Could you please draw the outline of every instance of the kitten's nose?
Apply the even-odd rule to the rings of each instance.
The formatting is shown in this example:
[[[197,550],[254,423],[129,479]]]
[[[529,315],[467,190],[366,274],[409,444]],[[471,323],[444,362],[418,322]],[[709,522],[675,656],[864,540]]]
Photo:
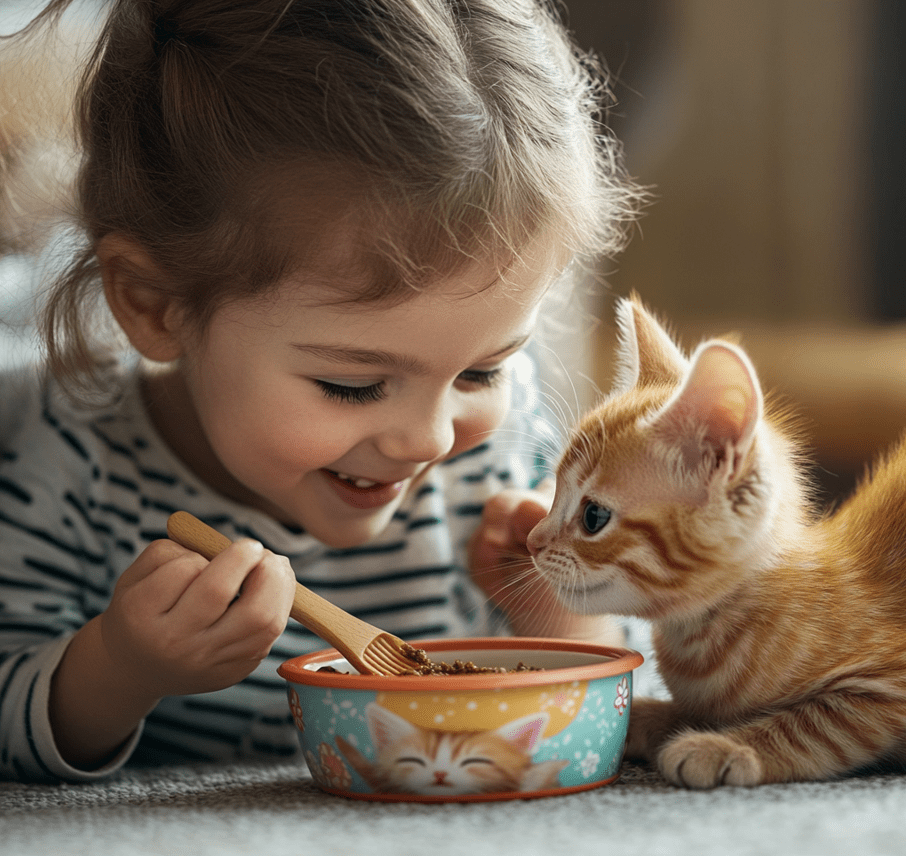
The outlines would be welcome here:
[[[544,521],[540,521],[529,533],[527,537],[526,544],[529,554],[534,556],[546,546],[547,540],[544,534]]]
[[[444,785],[447,783],[445,781],[447,774],[445,771],[434,771],[434,776],[435,780],[434,785]]]

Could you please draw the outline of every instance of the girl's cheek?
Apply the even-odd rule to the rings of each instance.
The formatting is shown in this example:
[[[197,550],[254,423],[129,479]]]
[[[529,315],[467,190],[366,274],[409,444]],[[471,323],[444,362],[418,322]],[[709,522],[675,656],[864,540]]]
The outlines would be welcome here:
[[[467,412],[457,425],[455,453],[465,451],[488,439],[488,433],[498,429],[505,419],[509,408],[509,390],[507,394],[494,396],[491,401],[482,404]]]

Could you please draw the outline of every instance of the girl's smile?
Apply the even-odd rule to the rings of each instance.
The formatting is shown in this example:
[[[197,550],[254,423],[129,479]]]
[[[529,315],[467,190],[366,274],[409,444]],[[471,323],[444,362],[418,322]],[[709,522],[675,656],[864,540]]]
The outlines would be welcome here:
[[[378,508],[396,499],[407,485],[407,479],[389,483],[380,483],[361,478],[351,477],[324,469],[325,473],[339,497],[353,507],[363,509],[369,509]]]
[[[361,545],[381,532],[413,485],[432,465],[477,446],[503,422],[510,397],[508,360],[530,337],[546,281],[528,268],[511,272],[505,283],[493,280],[490,266],[475,266],[394,305],[336,303],[331,284],[289,277],[268,298],[228,304],[216,311],[201,342],[186,330],[177,329],[182,355],[177,367],[147,381],[146,401],[159,430],[188,466],[223,495],[266,512],[288,524],[299,526],[330,547]]]

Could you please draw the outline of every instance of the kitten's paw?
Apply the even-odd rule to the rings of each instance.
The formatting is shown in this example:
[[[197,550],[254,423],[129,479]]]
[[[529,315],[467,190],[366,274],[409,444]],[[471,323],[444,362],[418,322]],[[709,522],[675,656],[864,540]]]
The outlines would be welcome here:
[[[749,746],[741,744],[722,734],[711,732],[688,732],[670,740],[658,755],[658,765],[662,773],[671,784],[692,789],[708,789],[723,785],[752,786],[763,783],[762,764],[755,750]]]

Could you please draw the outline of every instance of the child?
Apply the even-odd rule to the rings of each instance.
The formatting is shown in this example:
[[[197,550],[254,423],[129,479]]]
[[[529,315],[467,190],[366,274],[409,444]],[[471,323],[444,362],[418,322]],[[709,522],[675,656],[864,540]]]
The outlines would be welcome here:
[[[599,85],[548,11],[533,0],[256,0],[117,0],[89,65],[78,108],[84,155],[78,202],[87,241],[49,294],[44,323],[50,373],[5,384],[3,406],[10,415],[0,474],[0,766],[6,778],[91,780],[116,770],[131,757],[155,762],[291,754],[297,749],[276,664],[325,644],[287,618],[296,578],[372,623],[409,639],[507,632],[615,640],[607,619],[571,617],[527,581],[525,538],[550,503],[538,484],[553,449],[537,412],[531,363],[524,353],[547,294],[579,256],[615,250],[634,195],[612,142],[595,123]],[[194,513],[236,542],[211,563],[166,539],[165,519],[178,508]],[[100,305],[105,305],[142,360],[115,359]],[[32,26],[62,13],[69,0],[54,0]],[[496,626],[488,598],[506,611],[507,628]]]

